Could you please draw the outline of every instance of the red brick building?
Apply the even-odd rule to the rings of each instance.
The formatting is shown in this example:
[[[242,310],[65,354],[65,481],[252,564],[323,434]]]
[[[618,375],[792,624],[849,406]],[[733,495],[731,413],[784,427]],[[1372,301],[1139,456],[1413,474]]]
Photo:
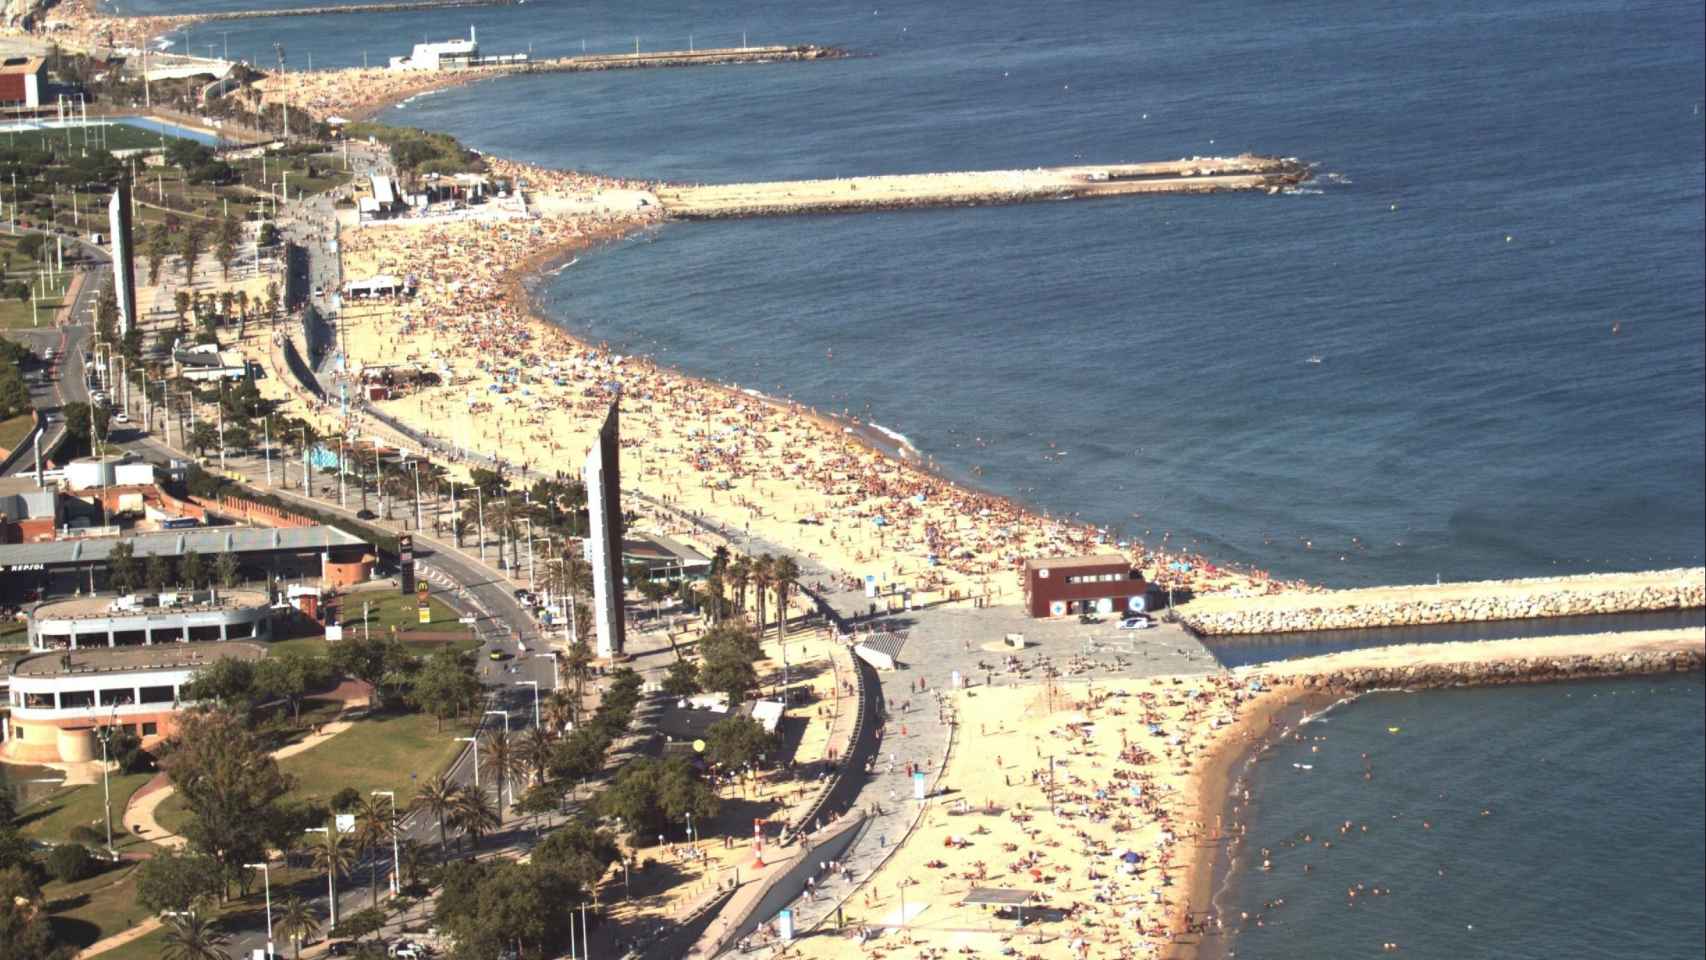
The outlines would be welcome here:
[[[1027,612],[1035,619],[1087,613],[1122,616],[1146,610],[1149,585],[1140,572],[1123,555],[1110,554],[1091,556],[1027,559],[1023,573],[1023,587]]]

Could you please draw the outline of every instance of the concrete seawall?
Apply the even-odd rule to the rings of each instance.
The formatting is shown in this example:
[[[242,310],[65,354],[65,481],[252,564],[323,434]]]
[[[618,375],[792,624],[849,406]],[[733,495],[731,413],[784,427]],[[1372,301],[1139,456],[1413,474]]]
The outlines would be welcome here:
[[[719,185],[680,185],[661,187],[655,192],[666,213],[677,219],[704,219],[895,210],[921,208],[989,205],[1149,194],[1209,193],[1236,190],[1275,193],[1308,179],[1309,169],[1295,159],[1248,155],[1230,157],[1199,157],[1152,163],[1087,165],[1034,169],[900,175]]]
[[[1706,608],[1706,568],[1682,568],[1673,570],[1534,579],[1371,588],[1309,594],[1297,593],[1258,597],[1207,596],[1178,607],[1178,616],[1189,628],[1207,637],[1441,624]]]
[[[182,19],[200,21],[229,21],[281,17],[390,12],[469,7],[510,6],[515,0],[403,0],[397,2],[383,2],[316,5],[289,8],[219,11],[186,16]]]

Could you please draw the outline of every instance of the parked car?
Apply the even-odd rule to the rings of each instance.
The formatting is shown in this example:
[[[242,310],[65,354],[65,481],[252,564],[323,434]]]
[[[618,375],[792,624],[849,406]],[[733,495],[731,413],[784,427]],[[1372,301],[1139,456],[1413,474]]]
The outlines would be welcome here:
[[[1155,625],[1152,619],[1145,615],[1134,615],[1123,620],[1120,625],[1120,629],[1125,630],[1139,630],[1151,628]]]
[[[377,519],[377,514],[369,509],[363,508],[356,513],[356,517],[361,520],[367,520],[369,521]]]

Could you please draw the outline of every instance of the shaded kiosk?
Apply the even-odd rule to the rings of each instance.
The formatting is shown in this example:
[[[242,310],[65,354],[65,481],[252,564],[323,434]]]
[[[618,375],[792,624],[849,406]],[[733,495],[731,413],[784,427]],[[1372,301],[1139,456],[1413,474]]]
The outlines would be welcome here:
[[[1035,891],[987,887],[972,887],[959,905],[963,906],[977,906],[996,907],[998,917],[1011,909],[1020,927],[1024,926],[1023,909],[1027,906],[1034,905],[1038,897]]]

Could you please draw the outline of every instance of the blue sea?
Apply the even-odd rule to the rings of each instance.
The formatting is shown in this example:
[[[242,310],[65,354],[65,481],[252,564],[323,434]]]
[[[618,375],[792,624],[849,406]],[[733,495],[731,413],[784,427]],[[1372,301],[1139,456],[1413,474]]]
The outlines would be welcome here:
[[[1247,814],[1246,869],[1218,905],[1231,934],[1223,946],[1238,958],[1377,957],[1393,942],[1402,957],[1561,960],[1619,957],[1676,960],[1699,958],[1706,943],[1706,837],[1699,828],[1706,797],[1706,699],[1699,675],[1367,696],[1301,728],[1303,739],[1274,749],[1249,778],[1254,800]]]
[[[1316,181],[1289,196],[1226,195],[666,226],[581,260],[540,287],[547,309],[568,329],[703,375],[868,418],[899,433],[949,475],[1118,533],[1337,586],[1699,565],[1706,537],[1706,12],[1700,3],[1582,0],[1136,4],[1120,2],[534,2],[509,7],[208,24],[172,38],[179,51],[224,47],[269,66],[280,43],[290,68],[373,64],[475,26],[486,52],[570,53],[801,42],[842,45],[860,55],[832,62],[510,78],[417,98],[384,119],[453,132],[475,147],[545,164],[633,177],[711,182],[1162,159],[1250,150],[1298,157],[1316,166]],[[1327,731],[1364,722],[1375,740],[1390,710],[1413,735],[1382,743],[1372,793],[1336,759],[1307,779],[1263,778],[1257,824],[1267,834],[1328,827],[1350,811],[1382,824],[1368,869],[1322,864],[1320,892],[1361,880],[1393,883],[1394,897],[1352,912],[1331,895],[1291,894],[1281,922],[1239,942],[1242,956],[1361,956],[1394,939],[1412,956],[1694,955],[1703,949],[1699,679],[1593,697],[1579,686],[1372,698],[1334,716]],[[120,0],[128,13],[294,6],[301,0]],[[1393,812],[1440,818],[1425,842],[1385,824]],[[1238,881],[1237,898],[1271,899],[1268,875]],[[1441,862],[1452,867],[1449,885],[1425,886]]]

